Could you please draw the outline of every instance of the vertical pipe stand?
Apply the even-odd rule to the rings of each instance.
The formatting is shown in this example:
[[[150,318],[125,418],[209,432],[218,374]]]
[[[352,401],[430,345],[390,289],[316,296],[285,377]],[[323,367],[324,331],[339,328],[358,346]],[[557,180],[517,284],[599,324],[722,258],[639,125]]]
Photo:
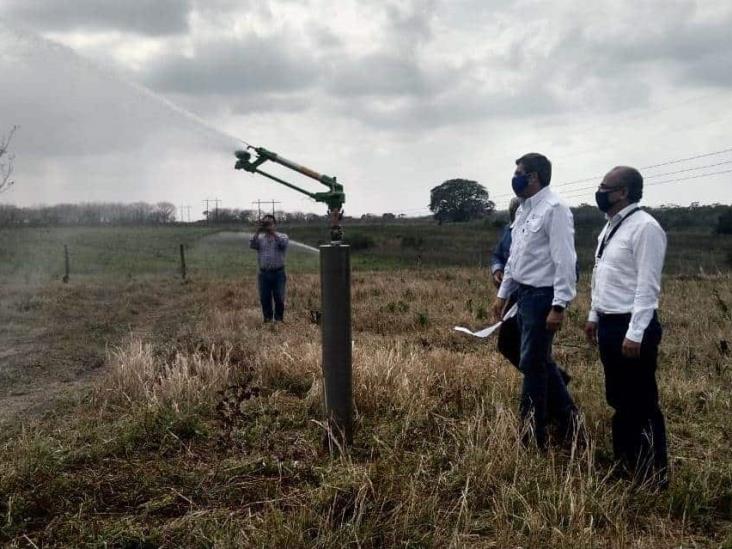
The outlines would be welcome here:
[[[352,422],[353,418],[352,391],[352,342],[351,319],[350,266],[350,246],[332,243],[320,246],[321,289],[322,311],[322,361],[324,384],[324,404],[328,428],[325,443],[332,454],[352,443]]]

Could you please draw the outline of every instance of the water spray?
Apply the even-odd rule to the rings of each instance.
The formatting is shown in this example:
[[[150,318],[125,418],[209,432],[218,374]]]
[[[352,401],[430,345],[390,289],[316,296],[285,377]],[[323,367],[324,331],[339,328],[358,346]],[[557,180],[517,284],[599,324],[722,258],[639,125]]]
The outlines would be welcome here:
[[[350,246],[342,244],[343,232],[341,225],[345,195],[343,187],[334,177],[321,174],[261,147],[254,147],[247,144],[247,149],[236,151],[235,169],[259,174],[327,205],[331,240],[330,244],[320,245],[320,256],[322,355],[324,402],[327,425],[325,442],[331,453],[336,453],[352,442],[352,342],[350,276]],[[260,166],[268,161],[274,162],[313,179],[328,187],[328,191],[311,192],[261,170]],[[254,158],[250,150],[257,154]]]

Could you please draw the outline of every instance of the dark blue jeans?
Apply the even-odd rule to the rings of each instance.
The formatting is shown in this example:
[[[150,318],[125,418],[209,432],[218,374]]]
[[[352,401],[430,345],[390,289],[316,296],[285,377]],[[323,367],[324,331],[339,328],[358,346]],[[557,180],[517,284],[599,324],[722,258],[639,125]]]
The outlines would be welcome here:
[[[260,270],[258,277],[258,285],[263,316],[265,322],[274,320],[279,321],[283,321],[285,303],[286,289],[286,282],[287,278],[284,268],[274,270]],[[273,309],[273,301],[274,303],[274,312]]]
[[[549,404],[551,402],[554,413],[565,433],[572,427],[572,421],[576,409],[558,367],[552,357],[552,346],[554,334],[546,329],[546,319],[551,309],[553,298],[553,287],[537,288],[521,285],[517,292],[518,309],[517,320],[521,336],[521,350],[519,368],[523,374],[523,380],[520,407],[521,416],[526,420],[533,417],[533,425],[537,444],[542,448],[546,447]]]
[[[662,328],[655,314],[644,334],[639,358],[627,358],[622,355],[622,345],[629,325],[631,314],[623,315],[601,315],[598,324],[598,340],[600,357],[604,367],[607,402],[615,411],[612,421],[613,447],[616,459],[643,478],[655,471],[664,483],[667,472],[667,442],[664,418],[659,405],[658,392],[655,374],[657,367],[658,347],[662,338]]]

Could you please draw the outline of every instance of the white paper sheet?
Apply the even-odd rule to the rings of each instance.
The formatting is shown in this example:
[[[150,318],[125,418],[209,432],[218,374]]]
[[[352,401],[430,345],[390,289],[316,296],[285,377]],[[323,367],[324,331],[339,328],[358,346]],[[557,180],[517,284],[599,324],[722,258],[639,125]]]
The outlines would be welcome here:
[[[493,334],[501,325],[505,321],[515,316],[517,313],[518,304],[514,304],[506,313],[501,321],[495,324],[476,332],[471,331],[467,328],[455,325],[454,330],[461,332],[480,338],[486,338]]]

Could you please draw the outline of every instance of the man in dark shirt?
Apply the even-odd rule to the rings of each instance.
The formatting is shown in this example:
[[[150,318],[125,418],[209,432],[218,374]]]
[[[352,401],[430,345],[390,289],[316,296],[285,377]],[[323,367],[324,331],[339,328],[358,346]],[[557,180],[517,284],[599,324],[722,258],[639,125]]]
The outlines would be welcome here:
[[[269,214],[264,216],[257,230],[250,240],[250,248],[257,251],[259,269],[258,284],[262,310],[265,324],[273,321],[278,322],[283,321],[286,291],[286,283],[285,262],[288,243],[288,235],[276,231],[276,220],[274,216]]]

